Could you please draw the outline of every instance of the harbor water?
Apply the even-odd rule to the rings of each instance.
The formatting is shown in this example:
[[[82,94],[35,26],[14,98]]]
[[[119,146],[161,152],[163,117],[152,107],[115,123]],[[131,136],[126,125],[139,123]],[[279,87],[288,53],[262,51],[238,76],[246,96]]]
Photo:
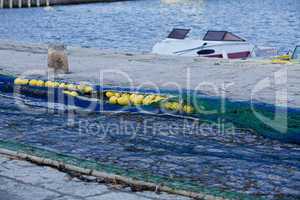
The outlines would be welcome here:
[[[80,113],[72,115],[42,110],[37,107],[47,107],[33,99],[26,102],[31,105],[29,111],[20,108],[14,97],[0,94],[0,139],[14,141],[62,153],[118,166],[125,169],[141,171],[170,178],[188,179],[210,188],[216,188],[223,191],[239,192],[268,199],[276,199],[295,200],[300,199],[300,145],[288,144],[263,138],[252,131],[236,129],[232,132],[219,132],[218,126],[206,127],[199,125],[197,121],[169,117],[135,114],[114,114],[110,113],[94,114]],[[258,45],[273,46],[284,52],[294,47],[295,43],[300,42],[300,0],[230,0],[226,1],[216,0],[139,0],[101,4],[91,4],[71,6],[60,6],[49,9],[40,8],[0,10],[0,39],[16,41],[40,43],[62,43],[74,46],[94,47],[124,52],[149,52],[154,44],[165,37],[173,27],[193,28],[191,37],[202,37],[206,30],[229,30]]]
[[[191,37],[198,38],[202,38],[207,30],[227,30],[235,33],[255,44],[265,46],[272,46],[278,48],[280,51],[285,52],[293,48],[295,44],[299,43],[300,37],[299,26],[300,28],[300,2],[297,0],[278,0],[275,2],[271,0],[226,0],[228,1],[216,0],[212,1],[206,0],[138,0],[121,2],[78,5],[72,6],[59,6],[52,9],[46,8],[39,8],[4,10],[0,10],[0,39],[19,41],[25,41],[37,43],[44,43],[59,42],[74,46],[96,47],[104,49],[113,49],[117,51],[124,51],[149,52],[155,43],[165,38],[170,30],[174,27],[192,28]]]

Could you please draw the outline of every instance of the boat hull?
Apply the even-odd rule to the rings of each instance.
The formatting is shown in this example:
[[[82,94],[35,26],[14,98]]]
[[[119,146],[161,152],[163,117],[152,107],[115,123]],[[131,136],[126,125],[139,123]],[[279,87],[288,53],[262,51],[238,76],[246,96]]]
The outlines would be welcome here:
[[[188,56],[192,56],[209,57],[217,58],[240,59],[244,59],[252,56],[252,52],[254,51],[254,45],[247,42],[241,41],[233,42],[235,41],[213,41],[191,40],[187,39],[183,40],[167,39],[157,44],[152,48],[152,53],[164,55]]]

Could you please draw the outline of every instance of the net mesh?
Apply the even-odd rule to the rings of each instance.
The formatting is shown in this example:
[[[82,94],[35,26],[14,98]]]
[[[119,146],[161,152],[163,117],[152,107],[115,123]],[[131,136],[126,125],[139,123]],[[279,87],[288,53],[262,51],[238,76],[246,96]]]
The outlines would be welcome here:
[[[199,192],[203,193],[217,197],[221,197],[229,199],[242,199],[246,200],[263,199],[258,197],[239,193],[235,192],[226,191],[222,191],[216,188],[209,188],[199,184],[193,181],[188,179],[184,179],[170,178],[154,175],[150,173],[129,170],[110,164],[104,164],[94,161],[96,160],[85,159],[79,158],[74,156],[66,155],[51,151],[24,144],[18,143],[14,141],[0,140],[0,148],[22,153],[43,158],[49,159],[71,165],[87,169],[90,169],[112,174],[118,175],[134,179],[135,180],[148,182],[167,186],[173,189],[178,189],[193,192]]]

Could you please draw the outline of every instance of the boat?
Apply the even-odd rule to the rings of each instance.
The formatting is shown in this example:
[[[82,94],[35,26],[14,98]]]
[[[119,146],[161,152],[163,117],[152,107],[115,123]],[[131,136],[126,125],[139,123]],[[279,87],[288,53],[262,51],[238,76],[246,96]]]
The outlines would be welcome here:
[[[230,32],[226,31],[215,31],[209,30],[202,39],[191,39],[187,38],[187,36],[191,29],[182,29],[175,28],[171,32],[166,39],[154,45],[151,53],[165,55],[188,56],[196,56],[213,58],[236,59],[246,59],[246,58],[259,56],[260,57],[266,57],[272,55],[276,55],[277,51],[273,48],[265,47],[258,47],[248,42],[244,39]]]
[[[300,59],[300,45],[297,45],[294,49],[293,51],[289,51],[289,53],[287,54],[278,56],[272,59],[271,63],[276,64],[292,64],[299,63]]]
[[[96,85],[85,85],[65,82],[22,78],[11,75],[0,74],[0,92],[4,94],[15,94],[10,96],[17,97],[21,99],[29,98],[41,102],[63,105],[73,110],[75,108],[80,111],[96,113],[109,112],[115,112],[138,113],[156,115],[162,115],[168,117],[178,117],[208,123],[215,125],[221,122],[225,124],[229,123],[239,128],[252,130],[254,133],[267,138],[279,140],[283,142],[300,143],[300,109],[294,108],[283,108],[261,102],[241,101],[236,101],[229,99],[225,99],[226,108],[226,112],[223,111],[224,99],[203,94],[197,91],[189,90],[182,90],[180,94],[179,91],[163,89],[159,91],[150,89],[140,88],[117,87]],[[275,127],[261,121],[257,116],[258,114],[262,116],[275,116],[275,119],[282,119],[287,115],[287,125],[283,124],[279,121]]]

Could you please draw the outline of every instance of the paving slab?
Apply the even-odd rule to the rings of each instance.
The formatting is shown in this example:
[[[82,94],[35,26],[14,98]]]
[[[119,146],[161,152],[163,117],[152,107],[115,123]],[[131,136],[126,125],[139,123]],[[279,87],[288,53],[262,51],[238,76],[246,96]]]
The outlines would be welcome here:
[[[169,200],[189,200],[189,198],[180,196],[167,194],[165,193],[157,194],[153,192],[130,192],[129,188],[117,189],[109,185],[101,184],[94,182],[85,182],[53,168],[42,166],[38,166],[29,162],[20,160],[0,154],[0,200],[103,200],[144,200],[148,199]]]

